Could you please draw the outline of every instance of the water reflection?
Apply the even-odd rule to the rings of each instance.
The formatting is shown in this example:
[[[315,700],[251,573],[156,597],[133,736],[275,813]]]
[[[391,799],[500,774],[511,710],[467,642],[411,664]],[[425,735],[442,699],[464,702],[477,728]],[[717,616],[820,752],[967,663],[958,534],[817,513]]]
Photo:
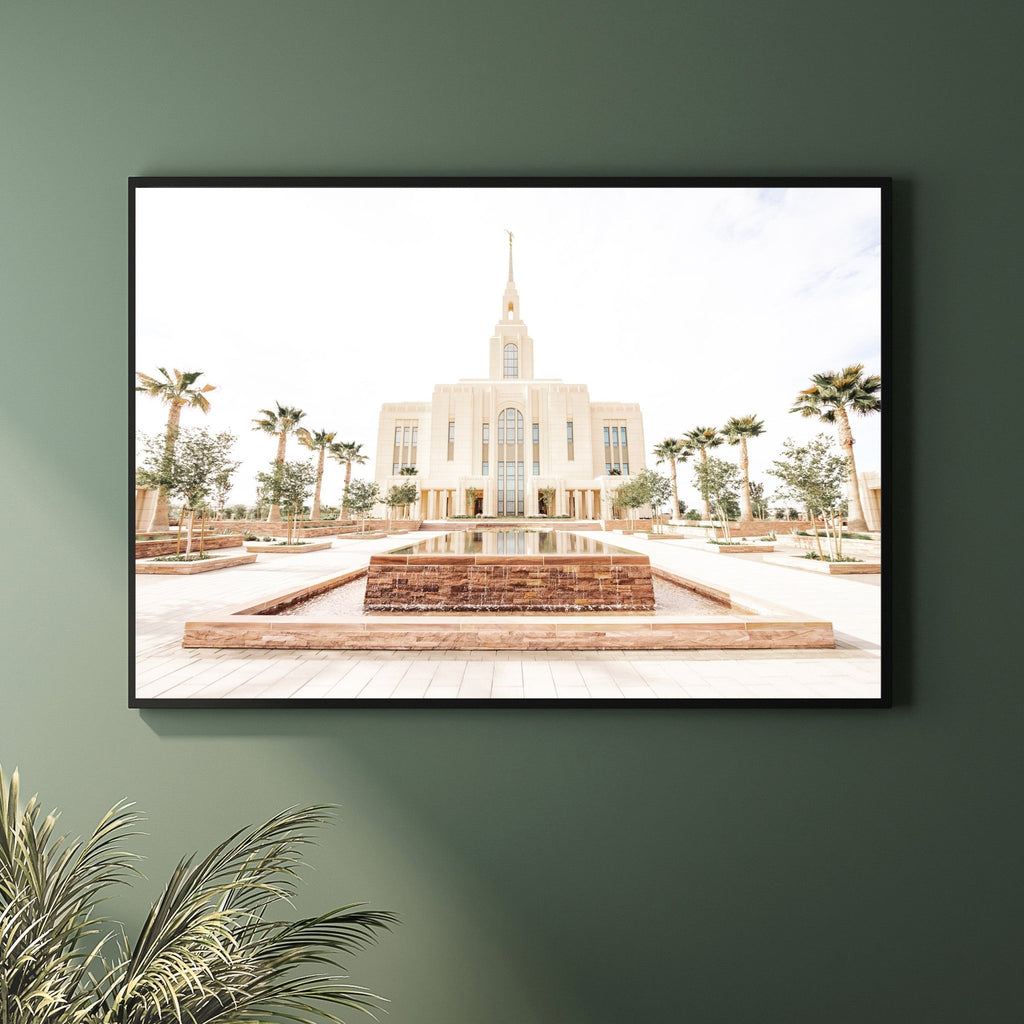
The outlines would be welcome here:
[[[621,549],[589,537],[561,531],[510,529],[497,529],[446,533],[394,550],[393,554],[475,554],[494,555],[599,554],[628,553]]]

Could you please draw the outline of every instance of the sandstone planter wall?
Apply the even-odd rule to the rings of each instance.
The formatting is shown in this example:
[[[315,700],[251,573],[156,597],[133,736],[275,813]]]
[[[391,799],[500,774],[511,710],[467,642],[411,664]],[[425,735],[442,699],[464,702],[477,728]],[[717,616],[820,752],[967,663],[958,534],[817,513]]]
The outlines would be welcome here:
[[[749,522],[730,522],[729,527],[730,537],[739,538],[763,536],[773,532],[777,534],[788,533],[795,529],[808,529],[810,523],[806,520],[756,520]],[[716,539],[724,537],[724,531],[720,528],[715,528]]]
[[[835,645],[830,622],[793,618],[743,621],[735,618],[711,617],[694,620],[600,616],[584,621],[548,616],[514,616],[476,619],[439,616],[430,619],[407,617],[344,619],[316,622],[293,618],[270,618],[262,616],[230,615],[186,622],[183,647],[321,650],[604,650],[830,649]]]
[[[872,561],[879,561],[881,557],[881,541],[863,541],[843,539],[842,544],[842,554]],[[780,547],[787,548],[801,552],[817,551],[817,546],[813,536],[797,536],[788,534],[784,536],[780,534],[777,542]],[[825,536],[820,537],[822,549],[827,551],[827,542]]]
[[[178,553],[179,543],[177,539],[156,541],[152,540],[135,541],[135,559],[165,556]],[[241,536],[232,534],[227,536],[213,536],[207,535],[203,543],[204,551],[217,550],[226,548],[241,547],[243,542]],[[199,533],[194,531],[192,548],[194,552],[198,552],[200,544]],[[184,553],[187,543],[187,535],[183,534],[180,543],[180,552]]]
[[[375,555],[369,561],[365,606],[367,611],[526,611],[649,610],[655,606],[649,559],[642,555],[538,555],[534,556],[434,555]]]
[[[136,561],[135,566],[135,574],[168,575],[178,576],[187,575],[192,575],[249,564],[257,560],[257,554],[222,556],[197,561],[183,562],[166,562]]]
[[[361,533],[364,529],[368,532],[384,528],[385,524],[384,520],[371,520],[367,519],[365,525],[353,520],[323,521],[315,524],[309,521],[304,521],[295,525],[292,533],[299,533],[304,537],[319,537]],[[270,536],[280,539],[288,536],[288,523],[270,523],[260,520],[220,520],[216,522],[216,529],[230,530],[239,534],[252,533],[258,536]],[[419,525],[417,521],[401,520],[400,525],[401,530],[416,530]],[[392,523],[393,529],[399,528],[399,520]]]

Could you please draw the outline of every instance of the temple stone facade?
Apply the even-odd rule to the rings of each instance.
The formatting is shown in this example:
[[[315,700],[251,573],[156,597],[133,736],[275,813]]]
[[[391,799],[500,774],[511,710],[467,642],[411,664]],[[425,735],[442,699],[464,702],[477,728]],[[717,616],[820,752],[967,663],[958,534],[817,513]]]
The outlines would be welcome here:
[[[635,402],[592,402],[586,385],[534,376],[534,343],[522,318],[519,297],[514,280],[510,234],[508,279],[502,300],[501,314],[489,343],[488,377],[435,385],[431,401],[387,403],[381,407],[376,455],[376,481],[385,495],[392,486],[415,482],[420,500],[404,512],[422,519],[442,519],[456,516],[515,517],[553,515],[584,519],[611,518],[611,493],[630,476],[645,468],[645,447],[641,409]],[[405,467],[416,468],[415,477],[401,474]]]

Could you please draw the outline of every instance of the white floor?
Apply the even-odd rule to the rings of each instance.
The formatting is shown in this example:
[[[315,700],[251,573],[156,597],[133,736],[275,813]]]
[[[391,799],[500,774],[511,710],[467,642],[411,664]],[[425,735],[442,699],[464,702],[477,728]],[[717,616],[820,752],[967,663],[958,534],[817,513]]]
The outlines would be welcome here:
[[[188,577],[136,576],[137,626],[136,697],[169,699],[350,698],[510,699],[667,698],[877,698],[880,693],[880,579],[876,576],[829,577],[760,561],[760,556],[722,555],[701,541],[649,540],[613,534],[597,535],[618,546],[649,554],[653,563],[677,574],[833,622],[837,648],[826,651],[565,652],[401,652],[186,650],[180,646],[184,620],[213,613],[366,564],[371,554],[401,545],[403,537],[367,541],[335,539],[331,550],[306,554],[261,554],[257,563]]]

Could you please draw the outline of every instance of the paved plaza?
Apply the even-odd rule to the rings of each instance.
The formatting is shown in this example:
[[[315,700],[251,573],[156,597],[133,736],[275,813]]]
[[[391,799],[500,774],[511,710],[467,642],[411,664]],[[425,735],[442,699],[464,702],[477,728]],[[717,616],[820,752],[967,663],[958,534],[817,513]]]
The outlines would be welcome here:
[[[136,576],[137,677],[136,696],[141,699],[417,699],[762,698],[877,698],[880,694],[880,576],[828,577],[763,561],[761,555],[722,555],[701,540],[661,539],[590,533],[618,546],[650,556],[651,563],[670,572],[834,623],[835,650],[776,650],[532,652],[291,651],[181,648],[184,620],[215,614],[366,565],[370,556],[409,542],[409,536],[366,540],[335,538],[331,549],[307,554],[261,554],[256,563],[187,577]]]

